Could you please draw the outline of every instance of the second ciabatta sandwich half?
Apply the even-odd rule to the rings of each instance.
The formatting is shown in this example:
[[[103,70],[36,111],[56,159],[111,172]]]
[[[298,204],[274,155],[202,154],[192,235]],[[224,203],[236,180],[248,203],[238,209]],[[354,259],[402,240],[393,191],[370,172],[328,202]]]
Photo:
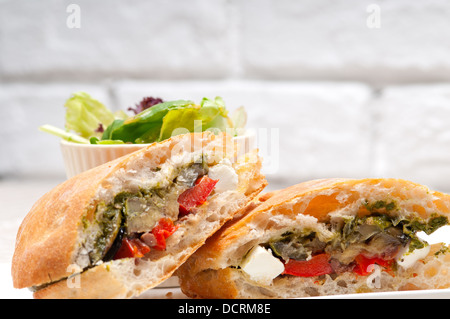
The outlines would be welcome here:
[[[450,249],[444,244],[430,245],[418,235],[421,231],[430,234],[440,227],[449,224],[450,208],[450,196],[409,181],[394,179],[326,179],[306,182],[278,191],[260,196],[260,201],[253,204],[253,209],[230,222],[212,237],[177,270],[182,291],[188,296],[196,298],[288,298],[402,290],[450,288]]]
[[[46,194],[37,201],[19,228],[12,264],[13,283],[16,288],[28,287],[34,290],[34,298],[126,298],[137,296],[148,289],[156,286],[166,279],[217,230],[237,213],[266,186],[266,180],[260,172],[261,162],[256,150],[237,157],[236,145],[228,134],[194,133],[176,136],[163,142],[152,144],[145,148],[71,178]]]

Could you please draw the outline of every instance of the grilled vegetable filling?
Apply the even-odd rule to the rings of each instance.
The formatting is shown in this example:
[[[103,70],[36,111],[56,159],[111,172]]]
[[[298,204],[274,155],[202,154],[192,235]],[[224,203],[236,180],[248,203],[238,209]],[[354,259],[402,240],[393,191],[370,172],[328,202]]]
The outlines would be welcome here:
[[[318,276],[326,274],[349,272],[354,272],[361,275],[368,275],[374,269],[369,267],[374,264],[381,266],[384,270],[390,272],[395,271],[398,265],[402,265],[400,257],[427,248],[428,244],[416,235],[420,231],[430,234],[440,227],[448,224],[448,218],[441,216],[433,216],[427,221],[418,219],[410,220],[395,218],[375,212],[370,215],[362,217],[343,217],[328,226],[334,235],[330,240],[321,240],[315,231],[294,231],[285,232],[281,237],[275,238],[262,246],[268,250],[284,264],[284,270],[281,274],[305,277]]]
[[[94,223],[85,221],[85,230],[90,236],[83,244],[89,258],[89,264],[93,265],[101,260],[106,261],[129,257],[138,258],[142,257],[152,249],[165,250],[166,246],[166,239],[174,233],[178,228],[174,223],[180,218],[190,213],[192,209],[202,204],[214,189],[216,181],[211,179],[206,175],[209,169],[203,160],[201,163],[192,163],[181,168],[170,172],[161,186],[133,193],[125,192],[117,194],[111,204],[107,205],[100,203],[97,207]],[[189,200],[189,206],[185,202]],[[183,202],[182,198],[187,198]]]

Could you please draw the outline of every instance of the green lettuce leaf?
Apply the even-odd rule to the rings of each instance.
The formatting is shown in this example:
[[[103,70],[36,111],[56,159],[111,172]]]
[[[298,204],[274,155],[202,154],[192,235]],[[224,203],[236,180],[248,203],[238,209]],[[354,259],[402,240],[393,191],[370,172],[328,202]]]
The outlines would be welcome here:
[[[194,107],[172,110],[164,117],[159,138],[159,141],[169,138],[176,135],[191,132],[200,132],[208,130],[216,131],[223,131],[227,128],[226,112],[225,108],[217,105],[208,105],[206,106]]]
[[[161,103],[153,106],[134,116],[122,121],[118,120],[115,121],[112,128],[107,128],[102,137],[102,139],[121,140],[125,142],[138,143],[149,143],[159,140],[161,129],[163,122],[163,118],[172,110],[195,107],[194,101],[178,100]]]
[[[54,126],[52,125],[46,124],[39,127],[39,130],[62,138],[70,142],[86,144],[90,143],[88,142],[90,141],[74,133],[68,132],[67,131]]]
[[[72,97],[67,100],[65,104],[66,110],[66,129],[69,131],[73,131],[83,137],[88,139],[91,137],[101,137],[102,133],[98,131],[100,124],[105,128],[109,126],[114,121],[115,117],[113,113],[108,108],[98,101],[92,98],[89,94],[82,92],[77,92],[72,95]]]
[[[232,122],[228,117],[224,102],[219,96],[214,99],[215,100],[204,98],[198,106],[193,101],[181,100],[171,101],[158,104],[151,107],[136,115],[121,122],[117,120],[104,132],[102,139],[117,140],[134,143],[150,143],[164,140],[176,135],[191,132],[201,132],[206,130],[223,131],[232,126]]]
[[[236,136],[244,134],[247,121],[247,114],[244,107],[242,106],[235,110],[231,116],[231,120],[233,124],[233,130],[234,136]]]
[[[161,141],[176,135],[191,132],[202,132],[208,130],[216,133],[224,131],[237,133],[237,129],[243,128],[246,121],[246,115],[243,108],[238,110],[237,114],[233,114],[233,119],[229,118],[223,99],[219,96],[213,99],[203,98],[199,105],[189,100],[178,100],[159,103],[131,117],[121,110],[114,113],[101,103],[84,92],[76,92],[65,102],[66,114],[66,132],[57,128],[42,125],[41,130],[78,143],[105,144],[134,143],[149,143]]]

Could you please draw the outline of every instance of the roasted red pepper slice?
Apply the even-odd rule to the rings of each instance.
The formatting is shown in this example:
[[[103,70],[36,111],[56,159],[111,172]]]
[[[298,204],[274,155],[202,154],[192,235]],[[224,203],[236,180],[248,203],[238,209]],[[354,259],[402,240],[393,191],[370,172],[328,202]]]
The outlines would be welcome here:
[[[218,180],[213,180],[206,175],[196,180],[194,186],[181,194],[178,199],[179,207],[179,212],[180,216],[188,215],[192,210],[194,208],[206,202],[207,198],[213,190]]]
[[[372,270],[369,266],[374,264],[378,264],[380,266],[384,267],[386,271],[390,272],[392,270],[393,260],[393,259],[389,260],[385,260],[381,258],[373,257],[375,258],[368,258],[361,254],[355,258],[355,261],[356,265],[352,272],[358,273],[357,274],[362,276],[366,276],[372,273],[373,269]]]
[[[171,219],[167,218],[164,218],[160,219],[157,225],[153,228],[152,233],[155,237],[157,244],[151,247],[157,250],[165,250],[166,248],[166,239],[170,236],[177,230],[179,226],[174,225],[173,221]]]
[[[115,255],[113,259],[130,258],[140,258],[150,251],[150,247],[140,240],[141,239],[136,238],[132,239],[125,238],[122,240],[122,244],[121,246]]]
[[[333,273],[333,270],[329,262],[330,258],[329,254],[324,253],[313,256],[310,260],[302,261],[298,261],[291,258],[285,265],[285,271],[281,274],[285,274],[292,275],[302,277],[313,277]]]

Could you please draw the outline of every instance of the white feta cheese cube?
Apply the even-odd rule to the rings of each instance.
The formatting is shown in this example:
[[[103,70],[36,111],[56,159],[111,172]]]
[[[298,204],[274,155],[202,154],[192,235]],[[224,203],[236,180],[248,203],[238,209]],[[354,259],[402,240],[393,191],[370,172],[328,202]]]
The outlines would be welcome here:
[[[235,171],[233,167],[230,165],[220,163],[210,168],[208,173],[208,177],[214,180],[218,180],[218,181],[215,187],[215,192],[223,192],[232,190],[236,190],[238,183],[238,176]]]
[[[251,279],[257,282],[265,284],[270,284],[272,280],[282,273],[284,270],[284,264],[280,260],[273,256],[270,249],[266,250],[266,249],[260,246],[255,246],[248,254],[245,259],[241,264],[241,269],[249,275]]]

